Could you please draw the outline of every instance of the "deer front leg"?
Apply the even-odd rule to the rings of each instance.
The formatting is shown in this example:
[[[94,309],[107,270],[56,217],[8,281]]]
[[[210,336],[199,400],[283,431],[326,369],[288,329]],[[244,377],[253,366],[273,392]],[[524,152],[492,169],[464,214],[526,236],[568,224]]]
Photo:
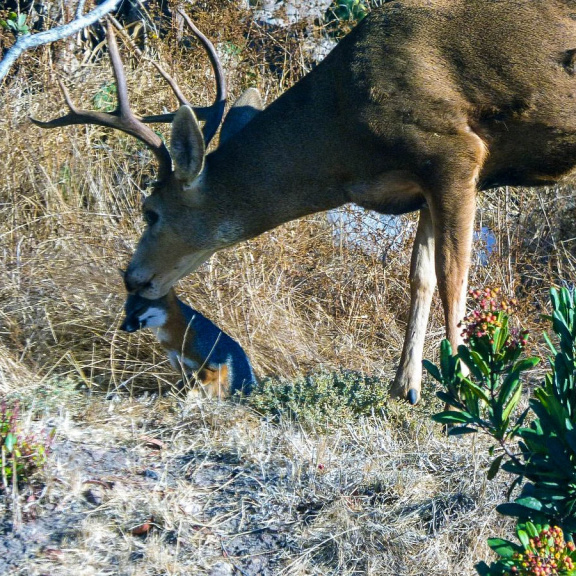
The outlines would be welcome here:
[[[446,337],[450,342],[454,351],[462,342],[461,329],[459,324],[465,313],[468,276],[472,243],[475,211],[476,188],[463,189],[454,188],[451,193],[440,197],[439,201],[433,203],[432,209],[436,246],[436,272],[440,297],[443,303],[446,329]]]
[[[420,398],[423,349],[433,293],[436,285],[436,281],[434,257],[434,230],[429,209],[425,208],[420,211],[419,222],[413,248],[410,273],[410,281],[411,299],[409,316],[400,363],[394,381],[390,390],[390,396],[397,398],[408,399],[411,404],[416,404]]]

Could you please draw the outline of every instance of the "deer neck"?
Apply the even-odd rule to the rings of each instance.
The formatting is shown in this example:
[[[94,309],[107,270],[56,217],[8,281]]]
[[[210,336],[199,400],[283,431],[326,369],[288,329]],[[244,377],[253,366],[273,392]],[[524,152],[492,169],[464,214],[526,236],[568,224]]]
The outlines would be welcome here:
[[[346,186],[354,177],[354,172],[345,156],[348,148],[339,138],[338,118],[325,118],[321,124],[317,119],[320,115],[323,104],[299,84],[293,89],[291,98],[280,98],[255,118],[239,133],[207,156],[203,183],[232,217],[246,226],[242,239],[249,238],[288,221],[310,214],[334,208],[347,202]],[[326,128],[327,124],[333,127],[329,132]]]

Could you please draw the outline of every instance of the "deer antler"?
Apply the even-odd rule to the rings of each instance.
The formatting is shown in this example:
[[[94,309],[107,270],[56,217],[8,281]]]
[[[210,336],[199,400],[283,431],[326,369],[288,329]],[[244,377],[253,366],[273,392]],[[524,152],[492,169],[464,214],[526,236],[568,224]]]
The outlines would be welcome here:
[[[195,25],[189,17],[182,9],[178,9],[178,13],[183,17],[188,26],[198,38],[206,50],[214,72],[216,83],[216,97],[214,103],[207,107],[195,107],[187,100],[172,77],[165,72],[161,66],[154,61],[152,63],[172,89],[180,104],[190,106],[194,111],[198,119],[204,121],[203,134],[206,147],[210,143],[222,120],[226,103],[227,95],[225,74],[213,44]],[[142,119],[146,123],[172,122],[175,112],[159,115],[147,116]]]
[[[114,32],[110,21],[108,21],[107,31],[109,54],[117,86],[117,109],[110,113],[83,110],[76,107],[63,83],[59,80],[59,85],[70,112],[64,116],[45,122],[30,118],[33,123],[43,128],[50,128],[66,126],[77,124],[91,124],[114,128],[134,136],[151,149],[159,163],[158,179],[163,180],[168,177],[172,170],[172,161],[168,150],[159,136],[149,127],[134,115],[129,106],[127,84]]]

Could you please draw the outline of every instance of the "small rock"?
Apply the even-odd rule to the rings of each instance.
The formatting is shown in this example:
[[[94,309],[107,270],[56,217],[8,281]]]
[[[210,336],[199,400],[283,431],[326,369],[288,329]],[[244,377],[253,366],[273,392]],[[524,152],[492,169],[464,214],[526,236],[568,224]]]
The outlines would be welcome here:
[[[233,566],[226,562],[220,561],[213,565],[210,571],[210,576],[233,576],[234,570]]]
[[[142,474],[145,478],[148,478],[153,480],[157,480],[160,478],[159,477],[158,473],[152,470],[148,469],[147,469],[143,471]]]
[[[83,494],[85,498],[88,502],[97,506],[102,505],[103,493],[103,489],[96,487],[92,487],[94,488],[87,489]]]

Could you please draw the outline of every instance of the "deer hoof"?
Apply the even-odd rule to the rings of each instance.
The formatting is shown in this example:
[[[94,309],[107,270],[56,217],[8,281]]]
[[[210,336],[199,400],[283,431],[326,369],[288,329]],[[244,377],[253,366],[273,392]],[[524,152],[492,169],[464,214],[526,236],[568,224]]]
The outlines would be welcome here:
[[[408,392],[407,397],[408,400],[411,405],[415,405],[417,404],[419,399],[418,397],[418,393],[416,389],[411,388]]]

